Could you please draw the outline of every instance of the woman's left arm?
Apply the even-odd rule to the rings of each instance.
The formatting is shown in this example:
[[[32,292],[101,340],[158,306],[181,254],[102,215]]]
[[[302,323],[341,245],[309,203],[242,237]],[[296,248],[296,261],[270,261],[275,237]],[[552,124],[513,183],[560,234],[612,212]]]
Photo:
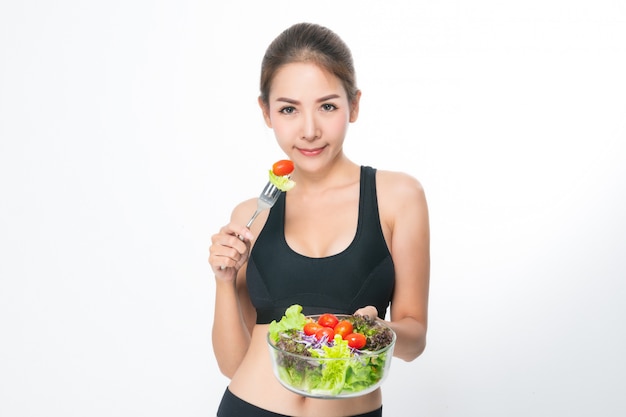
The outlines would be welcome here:
[[[426,341],[430,271],[430,234],[428,209],[425,194],[421,184],[411,176],[402,173],[381,171],[377,177],[378,198],[382,224],[395,266],[395,287],[390,310],[390,327],[396,332],[397,338],[393,355],[407,361],[411,361],[418,357],[425,349]]]

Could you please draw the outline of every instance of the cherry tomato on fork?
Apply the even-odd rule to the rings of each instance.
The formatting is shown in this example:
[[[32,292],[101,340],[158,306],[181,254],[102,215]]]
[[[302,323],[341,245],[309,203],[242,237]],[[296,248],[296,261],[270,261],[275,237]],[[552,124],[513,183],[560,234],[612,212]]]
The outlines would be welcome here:
[[[291,174],[292,173],[294,169],[294,165],[292,161],[288,160],[279,160],[273,164],[272,170],[275,175],[279,176],[283,176]]]

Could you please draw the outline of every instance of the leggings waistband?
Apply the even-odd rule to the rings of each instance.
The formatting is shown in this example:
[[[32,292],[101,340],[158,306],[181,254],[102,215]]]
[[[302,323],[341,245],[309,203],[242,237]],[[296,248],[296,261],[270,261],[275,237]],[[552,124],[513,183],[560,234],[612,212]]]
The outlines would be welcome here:
[[[276,413],[256,406],[236,396],[227,388],[226,388],[217,412],[217,417],[240,417],[244,416],[249,417],[292,417],[287,415]],[[382,417],[382,405],[381,407],[370,412],[346,417]]]

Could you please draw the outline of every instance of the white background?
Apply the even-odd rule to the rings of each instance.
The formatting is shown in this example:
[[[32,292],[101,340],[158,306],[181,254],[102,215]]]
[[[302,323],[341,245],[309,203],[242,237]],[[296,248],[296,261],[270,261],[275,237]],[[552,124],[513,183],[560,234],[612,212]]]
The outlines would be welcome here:
[[[350,128],[346,153],[358,163],[408,172],[422,181],[430,204],[432,235],[432,280],[428,348],[414,363],[394,362],[384,388],[386,416],[621,416],[626,414],[626,325],[626,184],[626,3],[619,1],[363,1],[269,2],[263,1],[1,1],[0,16],[0,416],[213,416],[227,381],[217,370],[209,339],[213,313],[213,278],[206,262],[211,234],[227,221],[233,205],[260,192],[269,165],[282,156],[256,105],[260,60],[268,43],[292,22],[311,21],[331,27],[352,47],[363,97],[360,120]]]

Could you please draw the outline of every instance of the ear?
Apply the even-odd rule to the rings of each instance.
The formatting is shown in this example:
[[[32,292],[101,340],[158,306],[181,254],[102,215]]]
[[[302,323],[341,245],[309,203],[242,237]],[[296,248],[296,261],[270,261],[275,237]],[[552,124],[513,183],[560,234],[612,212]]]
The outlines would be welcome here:
[[[357,90],[355,97],[350,104],[350,114],[349,123],[353,123],[357,120],[359,112],[359,106],[361,95],[361,90]]]
[[[263,117],[267,126],[270,128],[272,128],[271,120],[269,114],[269,106],[265,104],[260,96],[258,98],[258,103],[262,111]]]

